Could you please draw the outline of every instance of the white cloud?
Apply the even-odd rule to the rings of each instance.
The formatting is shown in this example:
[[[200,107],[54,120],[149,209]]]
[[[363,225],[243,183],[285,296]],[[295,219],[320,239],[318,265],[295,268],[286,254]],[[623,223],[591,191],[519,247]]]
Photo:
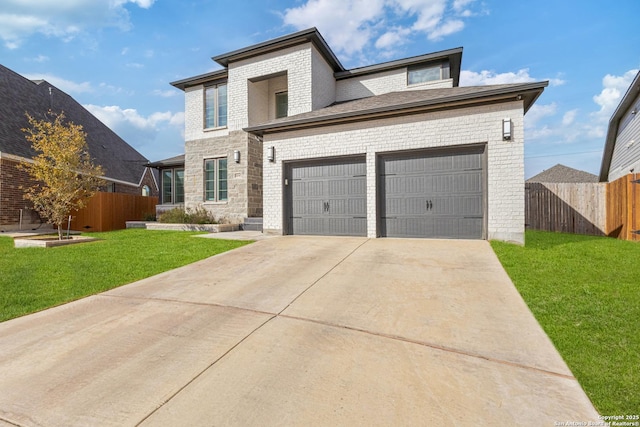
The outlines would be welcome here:
[[[372,26],[380,20],[384,13],[384,0],[309,0],[301,6],[285,10],[283,18],[286,25],[290,25],[300,30],[314,26],[318,27],[330,45],[338,51],[343,52],[349,55],[361,51],[373,36]]]
[[[24,77],[30,80],[45,80],[58,88],[63,91],[69,94],[73,94],[86,93],[93,92],[94,90],[90,83],[86,82],[78,83],[58,77],[53,75],[47,74],[23,74]]]
[[[557,105],[555,102],[550,104],[534,104],[529,110],[525,116],[525,129],[529,130],[534,128],[540,120],[546,117],[555,115],[557,110]]]
[[[183,94],[177,90],[168,89],[166,90],[161,90],[157,89],[152,91],[152,94],[158,96],[166,98],[174,97],[179,95]]]
[[[621,76],[617,76],[608,74],[602,79],[603,88],[601,92],[593,97],[594,102],[600,106],[600,110],[593,115],[596,119],[608,121],[620,102],[623,95],[625,94],[638,71],[636,68],[628,71]]]
[[[568,111],[563,115],[562,124],[564,126],[568,126],[574,123],[578,111],[577,109],[573,109],[573,110]]]
[[[405,43],[410,35],[423,34],[430,40],[436,40],[462,30],[465,24],[461,18],[474,15],[467,7],[476,0],[421,0],[308,0],[303,4],[297,7],[286,9],[283,14],[284,23],[300,30],[315,26],[320,30],[332,47],[339,53],[350,56],[361,52],[373,42],[377,49],[390,50]],[[403,25],[392,25],[392,23],[403,20]]]
[[[87,103],[84,107],[127,142],[141,151],[144,151],[143,147],[147,145],[151,145],[160,132],[164,132],[168,128],[172,128],[180,131],[184,124],[184,113],[180,112],[176,113],[166,112],[155,112],[147,116],[142,115],[135,109],[124,109],[119,106],[99,106]]]
[[[492,85],[498,84],[521,83],[532,82],[537,80],[529,75],[529,69],[522,69],[515,72],[496,73],[493,71],[484,70],[479,72],[475,72],[466,70],[462,70],[460,76],[460,86],[469,86]]]
[[[0,13],[0,37],[9,49],[15,49],[19,47],[23,39],[37,33],[52,37],[58,37],[68,41],[86,29],[92,29],[106,27],[116,27],[127,30],[130,26],[129,13],[125,7],[127,3],[132,3],[142,8],[149,8],[156,0],[4,0]]]

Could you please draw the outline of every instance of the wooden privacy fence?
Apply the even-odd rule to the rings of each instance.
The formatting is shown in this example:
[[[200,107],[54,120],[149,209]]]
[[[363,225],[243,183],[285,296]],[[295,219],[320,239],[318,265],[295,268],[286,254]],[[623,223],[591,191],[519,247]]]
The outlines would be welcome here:
[[[117,193],[111,193],[99,192],[89,200],[87,206],[73,214],[71,225],[71,230],[82,231],[94,231],[98,232],[109,231],[126,228],[126,221],[143,220],[144,216],[150,213],[155,213],[155,207],[158,202],[158,197],[149,197]]]
[[[525,226],[531,229],[593,235],[606,235],[606,213],[605,209],[606,197],[606,183],[525,183]]]
[[[525,183],[525,226],[530,229],[592,235],[605,235],[627,240],[640,240],[640,183],[637,175],[628,175],[610,183]]]
[[[640,241],[640,174],[630,174],[608,184],[606,208],[607,226],[607,235],[621,239],[628,240]]]

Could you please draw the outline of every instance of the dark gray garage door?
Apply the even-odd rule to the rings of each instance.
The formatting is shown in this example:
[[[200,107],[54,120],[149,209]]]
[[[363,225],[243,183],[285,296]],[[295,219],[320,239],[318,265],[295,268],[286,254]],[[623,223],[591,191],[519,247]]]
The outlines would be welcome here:
[[[285,190],[287,207],[287,234],[334,235],[366,236],[366,166],[364,158],[352,158],[347,160],[327,160],[319,162],[288,164],[286,170]]]
[[[413,153],[399,155],[381,156],[379,166],[379,181],[381,221],[381,235],[391,237],[463,238],[478,239],[483,238],[484,211],[483,168],[483,147],[453,151],[437,151]]]

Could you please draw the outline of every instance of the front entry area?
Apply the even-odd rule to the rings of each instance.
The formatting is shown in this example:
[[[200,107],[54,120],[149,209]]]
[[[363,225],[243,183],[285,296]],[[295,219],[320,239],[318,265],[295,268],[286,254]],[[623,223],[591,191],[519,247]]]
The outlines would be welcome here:
[[[366,201],[366,165],[364,156],[346,159],[326,159],[318,161],[290,163],[285,166],[285,176],[286,234],[307,235],[324,235],[367,236]]]
[[[483,174],[484,168],[484,145],[446,150],[433,150],[383,155],[379,156],[378,174],[379,226],[380,235],[386,237],[458,238],[463,239],[481,239],[485,237],[484,229],[485,195]]]

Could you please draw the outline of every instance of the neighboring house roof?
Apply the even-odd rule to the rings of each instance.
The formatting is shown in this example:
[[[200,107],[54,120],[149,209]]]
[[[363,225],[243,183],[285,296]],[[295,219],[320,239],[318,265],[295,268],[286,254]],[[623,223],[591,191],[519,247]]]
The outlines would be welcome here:
[[[633,105],[634,101],[640,92],[640,71],[639,71],[612,116],[609,122],[608,128],[599,178],[602,183],[608,180],[609,173],[619,127],[622,119]]]
[[[147,166],[155,168],[167,168],[175,166],[184,166],[185,162],[185,154],[180,155],[165,159],[154,162],[148,163]]]
[[[83,127],[90,155],[95,163],[103,167],[106,178],[138,185],[143,177],[148,160],[123,140],[70,96],[44,80],[32,81],[25,78],[0,64],[0,152],[31,159],[37,154],[26,139],[22,129],[30,127],[25,112],[37,119],[43,119],[48,110],[58,113],[63,112],[67,120]]]
[[[593,183],[598,182],[598,176],[584,171],[575,169],[559,164],[558,164],[526,180],[527,183]]]
[[[271,121],[263,124],[247,127],[245,131],[260,135],[270,132],[274,132],[363,120],[377,118],[389,117],[442,109],[458,108],[498,101],[523,100],[525,114],[549,83],[545,82],[467,87],[459,87],[395,92],[339,103],[320,109]]]

